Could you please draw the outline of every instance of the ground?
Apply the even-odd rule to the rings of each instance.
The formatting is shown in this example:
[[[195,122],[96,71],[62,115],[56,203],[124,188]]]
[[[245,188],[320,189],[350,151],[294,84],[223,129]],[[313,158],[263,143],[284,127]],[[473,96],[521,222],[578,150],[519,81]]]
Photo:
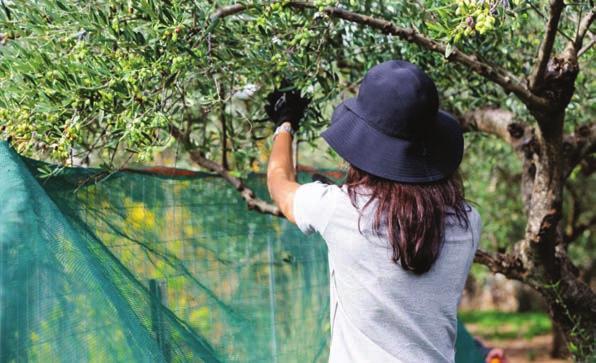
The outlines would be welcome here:
[[[570,359],[550,359],[549,352],[551,348],[552,336],[551,334],[537,335],[529,339],[500,339],[491,341],[485,339],[481,340],[488,345],[503,348],[512,363],[540,362],[541,363],[567,363],[573,361]]]
[[[547,363],[563,363],[572,362],[572,359],[564,360],[551,359],[549,355],[552,339],[550,320],[546,314],[541,312],[512,313],[496,311],[469,311],[460,313],[460,317],[471,334],[476,337],[488,346],[503,348],[512,363],[538,362]]]

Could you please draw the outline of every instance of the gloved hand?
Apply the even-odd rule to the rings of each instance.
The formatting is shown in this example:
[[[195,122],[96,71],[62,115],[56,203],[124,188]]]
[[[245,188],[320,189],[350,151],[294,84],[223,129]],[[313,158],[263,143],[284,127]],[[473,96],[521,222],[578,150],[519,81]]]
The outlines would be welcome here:
[[[287,121],[291,123],[294,130],[298,129],[300,121],[304,114],[306,108],[310,102],[310,99],[301,96],[299,91],[294,88],[285,80],[282,84],[284,91],[276,90],[271,93],[267,96],[268,103],[265,107],[265,110],[270,119],[278,126],[282,123]]]

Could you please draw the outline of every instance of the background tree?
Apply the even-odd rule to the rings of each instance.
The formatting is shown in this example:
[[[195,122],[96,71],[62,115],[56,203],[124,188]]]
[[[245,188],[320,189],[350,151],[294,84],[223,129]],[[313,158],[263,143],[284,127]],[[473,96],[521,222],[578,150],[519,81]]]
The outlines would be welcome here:
[[[271,127],[261,122],[264,96],[286,76],[313,99],[300,138],[314,146],[319,131],[327,124],[331,110],[345,92],[352,93],[368,67],[388,59],[404,58],[422,66],[437,82],[444,107],[457,114],[467,132],[468,157],[465,166],[469,191],[481,205],[486,222],[485,242],[492,252],[478,251],[476,261],[508,277],[522,281],[541,293],[576,358],[583,361],[594,354],[596,337],[596,296],[579,272],[593,270],[594,209],[590,188],[594,186],[596,127],[594,123],[594,36],[590,30],[595,16],[593,2],[480,0],[387,2],[359,1],[290,1],[268,2],[113,0],[80,1],[71,0],[13,1],[0,2],[0,126],[19,151],[67,164],[92,157],[95,163],[112,168],[121,167],[119,160],[145,160],[158,150],[176,143],[199,166],[219,174],[236,188],[251,209],[279,216],[279,210],[254,194],[245,184],[242,176],[258,167]]]

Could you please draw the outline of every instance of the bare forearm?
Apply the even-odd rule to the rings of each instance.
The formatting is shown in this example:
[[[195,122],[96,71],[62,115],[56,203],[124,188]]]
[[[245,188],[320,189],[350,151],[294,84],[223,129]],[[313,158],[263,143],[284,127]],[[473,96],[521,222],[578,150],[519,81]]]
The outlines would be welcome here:
[[[292,210],[294,193],[298,186],[295,180],[295,174],[292,157],[292,136],[286,132],[281,132],[275,139],[273,143],[271,155],[269,161],[267,173],[267,183],[270,194],[273,200],[290,222],[294,222]]]
[[[282,132],[274,140],[268,166],[268,175],[272,172],[278,173],[291,181],[295,181],[295,174],[292,157],[292,136],[288,133]]]

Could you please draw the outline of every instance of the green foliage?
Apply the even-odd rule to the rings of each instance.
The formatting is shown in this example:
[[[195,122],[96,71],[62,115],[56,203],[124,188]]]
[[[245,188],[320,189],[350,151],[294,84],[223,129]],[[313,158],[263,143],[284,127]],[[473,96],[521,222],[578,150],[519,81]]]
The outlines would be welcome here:
[[[258,122],[266,117],[262,109],[264,96],[286,76],[313,99],[300,136],[314,147],[320,131],[328,124],[333,108],[342,97],[349,97],[367,69],[386,59],[403,58],[418,64],[434,78],[441,92],[442,107],[458,114],[480,107],[495,106],[512,110],[520,121],[534,122],[522,102],[461,66],[450,63],[441,55],[360,25],[330,17],[322,11],[325,6],[339,6],[360,13],[386,19],[404,27],[412,27],[434,39],[508,69],[522,78],[529,73],[544,31],[548,2],[491,0],[423,1],[391,2],[317,0],[315,9],[295,9],[282,2],[247,1],[245,11],[226,17],[217,12],[234,1],[212,1],[95,0],[82,3],[70,0],[4,1],[0,11],[0,127],[20,152],[65,163],[91,157],[92,164],[115,168],[131,160],[143,162],[157,151],[173,145],[170,126],[189,131],[192,144],[207,157],[220,162],[225,152],[232,175],[245,176],[249,171],[263,169],[268,149],[265,138],[273,132],[270,124]],[[521,167],[508,146],[491,137],[468,135],[464,173],[467,179],[468,197],[479,204],[485,221],[485,244],[500,250],[523,234],[524,220],[517,180]],[[568,132],[594,115],[594,58],[592,49],[579,60],[581,70],[565,123]],[[561,52],[565,38],[573,34],[577,17],[590,6],[586,1],[567,5],[554,49]],[[582,246],[588,246],[589,230],[582,238]],[[578,180],[579,191],[590,186]]]
[[[92,153],[111,167],[115,154],[132,152],[137,160],[150,157],[154,149],[168,145],[170,125],[192,129],[193,143],[209,156],[217,160],[225,149],[230,155],[232,168],[242,174],[251,168],[260,153],[257,140],[270,133],[270,129],[255,121],[264,118],[262,111],[262,97],[287,76],[314,99],[303,132],[304,139],[313,140],[326,123],[342,89],[358,81],[366,69],[383,60],[394,58],[406,58],[423,66],[439,83],[445,106],[455,111],[463,111],[480,105],[505,104],[524,118],[528,117],[519,102],[510,98],[493,85],[449,64],[441,57],[359,25],[331,18],[321,11],[327,5],[337,5],[337,1],[317,1],[318,9],[300,10],[286,6],[284,2],[267,3],[249,2],[245,11],[231,17],[212,17],[216,10],[233,2],[169,1],[94,0],[83,4],[69,0],[53,1],[34,1],[4,2],[0,12],[2,43],[0,50],[0,125],[21,152],[40,155],[65,162],[72,157],[83,158]],[[459,0],[385,3],[346,1],[339,5],[355,11],[392,20],[398,25],[417,28],[435,39],[447,42],[522,74],[526,72],[539,42],[543,21],[538,10],[546,5],[522,1],[487,1]],[[569,5],[570,13],[578,13],[586,4]],[[582,113],[581,96],[572,107]],[[226,145],[222,145],[224,126],[227,133]]]
[[[462,168],[467,198],[476,206],[483,217],[482,247],[486,249],[504,251],[512,242],[522,238],[525,229],[526,219],[520,194],[521,163],[510,148],[495,137],[475,133],[466,135],[466,142],[467,150]]]
[[[526,5],[518,0],[513,2],[513,7],[509,1],[495,0],[486,1],[464,0],[456,0],[447,5],[436,7],[430,10],[437,14],[438,21],[429,23],[428,28],[441,35],[445,36],[454,43],[458,43],[464,39],[473,37],[477,35],[482,36],[493,31],[500,31],[507,27],[519,28],[526,18],[522,16],[518,17],[519,14],[523,14]],[[456,11],[451,11],[454,6]]]
[[[217,153],[220,149],[221,129],[218,116],[229,111],[226,107],[243,88],[254,84],[271,88],[285,76],[295,73],[301,77],[295,81],[302,88],[312,86],[329,67],[313,61],[326,38],[329,28],[317,20],[281,10],[279,4],[259,7],[229,27],[224,25],[206,27],[214,6],[181,1],[163,5],[148,1],[95,1],[83,6],[70,2],[43,1],[12,4],[1,14],[0,25],[8,40],[2,50],[0,77],[3,91],[0,97],[0,116],[6,132],[21,152],[49,152],[52,158],[65,162],[72,152],[84,154],[97,150],[106,158],[112,158],[114,152],[121,150],[131,151],[141,158],[151,155],[151,147],[163,146],[169,138],[167,131],[170,124],[192,123],[198,146],[207,152]],[[260,104],[249,108],[247,115],[234,112],[226,128],[231,139],[231,151],[242,161],[255,153],[254,111],[261,119]],[[263,47],[265,37],[271,38],[267,47]],[[277,24],[286,24],[285,28],[277,30]],[[333,75],[327,74],[324,80],[333,79]],[[261,70],[267,70],[268,76],[264,78]]]

